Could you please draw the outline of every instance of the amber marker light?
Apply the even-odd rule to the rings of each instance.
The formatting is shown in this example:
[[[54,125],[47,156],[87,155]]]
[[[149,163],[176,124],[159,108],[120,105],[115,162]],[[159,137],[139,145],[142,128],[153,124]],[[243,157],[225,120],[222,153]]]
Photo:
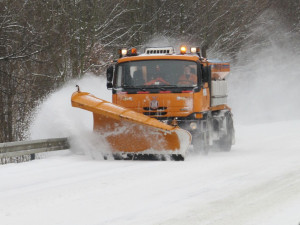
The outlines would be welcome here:
[[[137,53],[137,49],[136,48],[132,48],[131,50],[131,54],[134,55],[138,54]]]
[[[194,118],[201,119],[203,118],[203,114],[199,113],[196,113],[194,116],[196,117]]]
[[[187,48],[186,46],[181,46],[180,49],[180,54],[186,54]]]

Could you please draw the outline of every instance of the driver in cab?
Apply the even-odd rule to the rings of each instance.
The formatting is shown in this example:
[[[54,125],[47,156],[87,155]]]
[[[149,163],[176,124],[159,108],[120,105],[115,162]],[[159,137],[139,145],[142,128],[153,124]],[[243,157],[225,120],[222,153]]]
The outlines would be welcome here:
[[[165,84],[169,85],[170,84],[166,81],[164,79],[161,74],[160,67],[159,65],[156,65],[154,73],[152,73],[152,74],[149,81],[144,84],[147,85],[158,85]]]
[[[187,65],[184,68],[184,74],[179,77],[178,85],[182,86],[189,85],[196,85],[197,83],[197,75],[191,71],[194,70],[194,69]]]

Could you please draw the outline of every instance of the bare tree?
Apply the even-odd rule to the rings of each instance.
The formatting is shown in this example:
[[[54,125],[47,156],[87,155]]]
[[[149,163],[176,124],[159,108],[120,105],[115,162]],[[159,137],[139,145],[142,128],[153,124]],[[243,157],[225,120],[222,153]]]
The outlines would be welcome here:
[[[300,7],[299,0],[238,0],[234,1],[218,0],[83,0],[51,0],[47,1],[33,0],[1,0],[0,5],[0,142],[25,139],[26,135],[26,129],[30,121],[31,113],[41,99],[45,97],[48,93],[70,79],[82,77],[86,72],[91,71],[99,75],[103,74],[106,66],[116,54],[118,48],[134,46],[139,47],[154,37],[169,37],[183,42],[196,44],[208,49],[210,53],[218,57],[229,55],[233,60],[244,43],[264,41],[251,32],[260,20],[255,18],[265,17],[273,10],[282,17],[287,30],[295,40],[299,40],[300,28]]]

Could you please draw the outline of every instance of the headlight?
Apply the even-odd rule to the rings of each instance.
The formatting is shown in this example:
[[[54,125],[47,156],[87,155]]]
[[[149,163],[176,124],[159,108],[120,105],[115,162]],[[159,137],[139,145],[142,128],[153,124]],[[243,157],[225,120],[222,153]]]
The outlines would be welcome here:
[[[128,55],[127,54],[127,49],[121,49],[121,52],[122,56]]]
[[[193,122],[190,123],[190,128],[193,130],[197,129],[197,123]]]
[[[201,49],[200,51],[200,47],[191,47],[190,50],[191,53],[196,53],[200,55]]]

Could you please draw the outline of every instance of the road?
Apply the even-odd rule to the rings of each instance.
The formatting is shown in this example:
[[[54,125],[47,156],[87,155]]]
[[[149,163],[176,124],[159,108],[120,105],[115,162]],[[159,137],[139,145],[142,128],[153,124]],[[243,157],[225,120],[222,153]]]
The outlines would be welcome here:
[[[18,164],[0,165],[0,218],[1,224],[9,225],[14,224],[30,225],[35,224],[49,225],[82,224],[96,225],[103,224],[163,224],[240,225],[260,224],[267,225],[298,225],[300,220],[300,121],[290,121],[242,126],[236,126],[236,143],[230,152],[211,152],[206,156],[191,151],[184,162],[164,161],[120,161],[93,159],[90,154],[82,155],[69,151],[45,157],[34,161]]]

